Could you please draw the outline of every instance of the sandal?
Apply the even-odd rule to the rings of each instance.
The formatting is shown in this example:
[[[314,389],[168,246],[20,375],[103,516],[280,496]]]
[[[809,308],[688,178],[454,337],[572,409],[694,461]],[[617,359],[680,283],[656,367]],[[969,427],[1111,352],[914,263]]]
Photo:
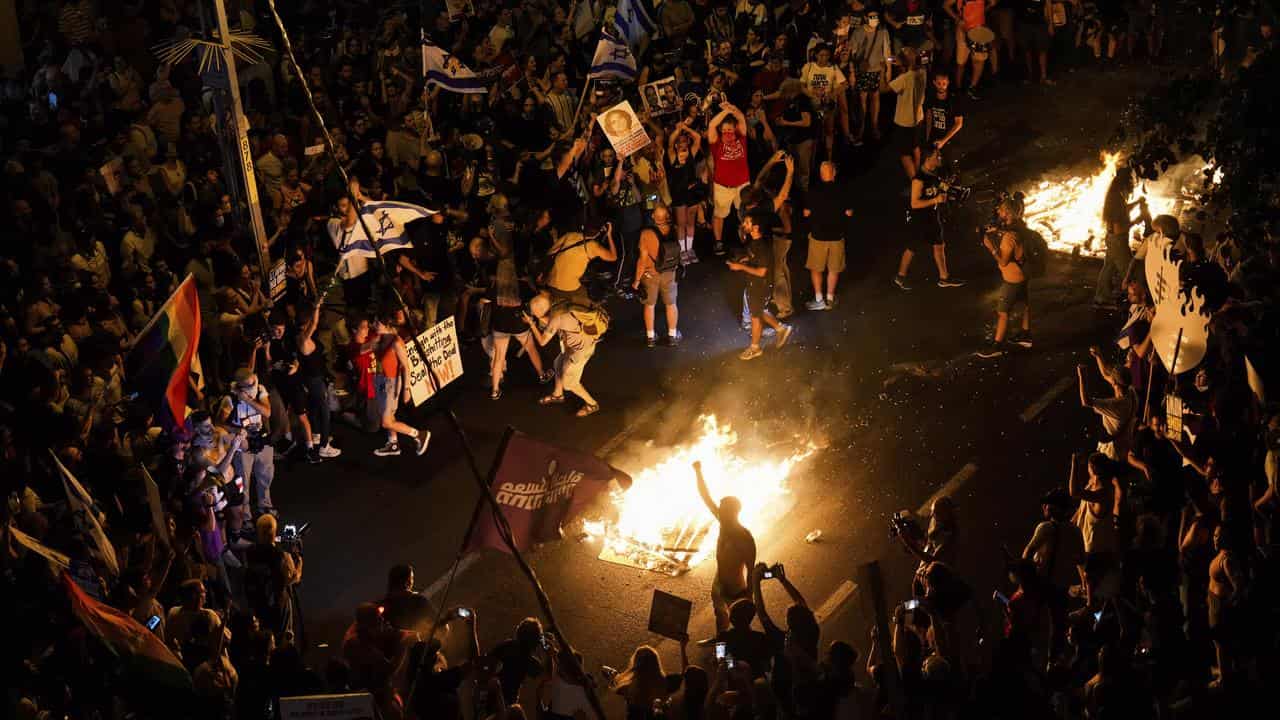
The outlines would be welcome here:
[[[558,404],[563,404],[565,401],[565,396],[563,395],[546,395],[539,399],[538,403],[541,405],[546,406]]]
[[[502,396],[502,391],[500,386],[499,388],[493,389],[489,395],[489,399],[494,401],[499,400]]]
[[[579,418],[583,418],[596,413],[599,409],[599,404],[585,404],[574,414]]]

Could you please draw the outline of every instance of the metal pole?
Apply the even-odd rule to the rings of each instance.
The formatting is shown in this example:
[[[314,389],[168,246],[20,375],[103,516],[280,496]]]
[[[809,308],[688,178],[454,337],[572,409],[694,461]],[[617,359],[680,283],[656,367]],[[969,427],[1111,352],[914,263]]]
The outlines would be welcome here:
[[[230,35],[224,0],[212,0],[218,25],[217,32],[223,58],[226,65],[231,103],[231,114],[235,127],[240,169],[245,190],[251,224],[258,253],[261,277],[264,285],[269,281],[270,263],[270,251],[262,215],[256,180],[251,146],[247,135],[248,119],[244,114],[239,89],[235,58],[231,48]]]

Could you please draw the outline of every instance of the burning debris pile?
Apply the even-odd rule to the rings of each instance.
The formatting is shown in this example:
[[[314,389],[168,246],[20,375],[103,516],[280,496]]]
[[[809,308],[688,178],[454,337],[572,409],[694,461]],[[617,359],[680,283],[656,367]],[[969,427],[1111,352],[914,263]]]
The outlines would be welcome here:
[[[584,522],[586,536],[603,540],[599,559],[676,576],[697,565],[713,552],[719,528],[699,495],[692,463],[700,460],[711,497],[717,501],[724,496],[733,495],[742,501],[741,521],[759,537],[794,503],[790,494],[789,474],[796,464],[814,452],[812,447],[801,448],[784,457],[744,457],[738,454],[738,437],[727,424],[720,423],[714,415],[700,417],[701,434],[693,443],[675,448],[659,462],[632,474],[633,483],[629,491],[615,490],[612,499],[617,518]]]
[[[1104,233],[1101,214],[1108,187],[1113,179],[1121,160],[1119,153],[1105,153],[1102,157],[1103,167],[1091,176],[1076,176],[1058,180],[1043,180],[1033,189],[1025,191],[1025,219],[1028,225],[1042,234],[1051,250],[1100,258],[1105,252]],[[1147,187],[1139,186],[1134,195],[1145,195],[1151,215],[1168,214],[1178,216],[1186,201],[1179,191],[1161,192],[1163,184]]]

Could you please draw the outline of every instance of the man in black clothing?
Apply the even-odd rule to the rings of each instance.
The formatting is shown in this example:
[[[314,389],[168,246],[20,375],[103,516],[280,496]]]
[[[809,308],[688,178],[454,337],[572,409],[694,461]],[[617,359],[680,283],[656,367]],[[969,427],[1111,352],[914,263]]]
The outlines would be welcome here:
[[[946,240],[940,207],[949,200],[943,181],[936,174],[941,165],[941,154],[936,149],[924,155],[919,171],[911,182],[907,229],[907,245],[904,249],[894,283],[900,290],[908,291],[912,288],[907,282],[907,273],[916,252],[930,246],[939,273],[938,286],[942,288],[960,287],[965,283],[951,276],[947,267]]]
[[[772,285],[774,254],[768,240],[764,236],[765,229],[780,224],[775,213],[763,208],[757,208],[747,214],[742,223],[742,229],[747,246],[747,255],[736,261],[726,261],[729,269],[744,274],[746,302],[751,324],[751,344],[738,356],[743,360],[751,360],[761,355],[760,340],[763,330],[763,324],[767,324],[776,331],[776,347],[780,348],[785,345],[792,332],[792,326],[782,324],[768,311],[767,306],[772,295]]]
[[[839,276],[846,266],[845,230],[848,218],[853,215],[846,188],[836,182],[836,167],[833,162],[827,161],[821,164],[819,173],[820,181],[809,193],[804,215],[808,220],[809,233],[806,266],[810,271],[815,298],[805,305],[808,310],[815,311],[828,310],[834,307],[836,289]],[[825,296],[824,291],[824,271],[825,275]]]
[[[488,656],[502,662],[499,673],[504,699],[508,706],[518,702],[520,689],[525,680],[540,677],[544,671],[543,662],[534,654],[542,647],[543,631],[541,624],[536,618],[526,618],[519,623],[512,638],[504,641],[495,646]]]
[[[964,124],[964,113],[962,108],[949,91],[950,78],[943,70],[934,73],[933,82],[923,106],[923,123],[925,131],[924,143],[921,153],[926,153],[933,149],[940,150],[953,139]]]
[[[752,676],[756,678],[762,677],[768,672],[771,649],[767,636],[762,631],[754,630],[751,626],[756,617],[756,605],[749,599],[743,598],[733,602],[728,611],[729,629],[720,634],[716,640],[726,643],[726,653],[736,660],[745,661],[751,669]]]
[[[378,603],[384,608],[383,617],[395,628],[423,633],[428,632],[436,614],[430,600],[424,595],[414,590],[414,567],[408,564],[398,564],[389,570],[387,595]]]

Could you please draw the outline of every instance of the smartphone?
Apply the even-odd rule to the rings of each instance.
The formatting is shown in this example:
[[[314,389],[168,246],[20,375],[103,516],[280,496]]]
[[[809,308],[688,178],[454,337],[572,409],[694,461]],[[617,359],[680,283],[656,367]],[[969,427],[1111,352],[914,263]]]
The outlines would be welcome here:
[[[726,657],[726,668],[732,670],[735,666],[735,660],[731,655]]]
[[[921,602],[917,599],[911,599],[903,603],[903,608],[908,611],[915,611],[919,606]]]
[[[1095,623],[1100,622],[1101,618],[1103,614],[1103,610],[1100,610],[1093,614],[1094,620],[1095,618]]]
[[[768,568],[770,569],[765,569],[762,573],[762,579],[775,579],[775,574],[772,568]]]
[[[993,592],[993,599],[997,600],[1002,604],[1007,606],[1009,603],[1009,598],[1001,592],[997,590]]]
[[[715,645],[715,658],[717,661],[726,659],[727,654],[727,644],[723,642],[717,642]]]
[[[458,617],[463,618],[468,618],[472,617],[472,611],[467,608],[459,608],[457,612]]]
[[[541,636],[540,641],[541,645],[544,650],[549,651],[551,650],[550,636],[545,633]]]
[[[56,111],[58,108],[58,104],[59,100],[57,94],[53,92],[49,92],[47,97],[49,109]]]
[[[157,628],[159,624],[161,619],[159,615],[152,615],[147,619],[146,625],[148,629],[153,631]]]

